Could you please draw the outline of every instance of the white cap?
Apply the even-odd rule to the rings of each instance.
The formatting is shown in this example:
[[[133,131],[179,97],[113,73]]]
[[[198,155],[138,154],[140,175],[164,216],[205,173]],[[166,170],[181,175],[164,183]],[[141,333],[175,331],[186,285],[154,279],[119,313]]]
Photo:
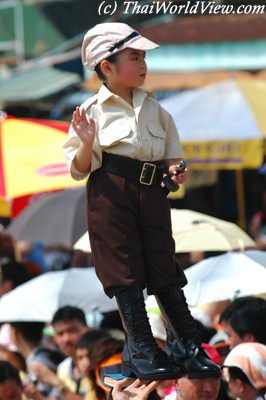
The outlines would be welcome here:
[[[242,370],[248,378],[251,383],[256,389],[260,389],[266,387],[266,346],[260,343],[249,342],[245,343],[242,343],[238,345],[231,350],[227,356],[224,361],[224,367],[236,367]],[[225,375],[227,372],[225,370]]]
[[[85,67],[90,70],[94,70],[98,63],[114,54],[123,50],[126,48],[131,48],[139,50],[151,50],[159,47],[159,45],[142,36],[128,25],[124,23],[116,22],[112,23],[104,23],[98,24],[88,31],[84,37],[82,48],[82,62]]]

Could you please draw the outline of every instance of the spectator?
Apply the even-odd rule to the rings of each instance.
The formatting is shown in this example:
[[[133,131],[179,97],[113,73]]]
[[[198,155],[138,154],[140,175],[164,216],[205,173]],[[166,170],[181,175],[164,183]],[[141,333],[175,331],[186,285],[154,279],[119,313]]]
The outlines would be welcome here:
[[[90,355],[96,345],[97,347],[97,342],[105,338],[110,338],[111,336],[106,329],[93,329],[83,335],[82,335],[76,345],[76,355],[75,357],[78,369],[84,376],[88,376],[90,365]]]
[[[8,361],[19,370],[21,374],[25,374],[27,370],[26,363],[25,359],[21,353],[17,351],[13,351],[9,350],[4,346],[0,345],[0,360],[4,361]]]
[[[11,261],[15,261],[16,259],[16,255],[15,244],[12,236],[4,229],[0,230],[0,260],[4,259],[5,258]]]
[[[76,345],[76,354],[75,359],[77,367],[81,373],[83,377],[84,382],[89,379],[88,377],[90,360],[89,359],[89,355],[93,350],[95,344],[103,338],[110,338],[110,336],[106,330],[102,329],[93,329],[81,336]],[[57,375],[47,368],[39,363],[34,362],[31,367],[31,370],[37,377],[41,381],[52,386],[60,392],[61,396],[70,400],[82,399],[82,397],[77,395],[71,391]],[[90,399],[97,399],[96,393],[93,388],[85,395]],[[89,380],[88,385],[89,387],[94,387],[95,384]],[[57,398],[56,390],[52,393]]]
[[[1,296],[7,293],[21,284],[22,284],[29,280],[29,276],[28,272],[23,263],[17,262],[13,260],[12,261],[7,259],[4,260],[6,261],[1,260],[0,279],[0,296]]]
[[[29,274],[24,264],[16,261],[12,259],[5,258],[1,260],[0,277],[0,297],[14,289],[20,285],[26,282],[30,279]],[[10,336],[10,325],[6,323],[0,326],[0,345],[5,346],[8,350],[15,351],[17,350],[16,346],[12,342]]]
[[[39,241],[21,240],[17,240],[16,245],[19,260],[26,263],[33,263],[37,264],[42,271],[43,272],[47,272],[48,268],[45,263],[43,251],[44,245],[45,244]]]
[[[242,343],[234,347],[230,352],[226,358],[224,364],[225,367],[223,372],[226,379],[232,396],[242,400],[266,400],[266,346],[260,343],[251,342],[249,343]]]
[[[64,355],[59,352],[42,345],[42,334],[45,324],[42,322],[11,322],[11,335],[13,340],[19,351],[24,357],[26,361],[27,369],[33,361],[37,361],[45,365],[54,371],[56,371],[58,364],[64,359]],[[36,386],[42,395],[47,396],[51,391],[51,387],[44,385],[39,381]],[[29,378],[34,380],[34,377],[29,377]]]
[[[247,296],[235,300],[228,306],[224,310],[221,315],[220,320],[224,325],[224,329],[228,337],[227,341],[231,350],[233,348],[237,345],[244,342],[259,342],[266,345],[266,300],[259,297]]]
[[[24,400],[25,398],[23,394],[30,400],[43,400],[41,395],[38,391],[36,387],[33,383],[30,383],[24,386],[23,386],[18,369],[8,361],[0,361],[0,396],[1,400]]]
[[[183,377],[176,381],[176,387],[178,392],[176,397],[179,400],[199,400],[204,398],[210,400],[217,400],[219,395],[221,384],[221,377],[207,377],[195,379],[190,379],[186,377]],[[168,397],[165,398],[168,399]]]
[[[61,352],[68,356],[58,367],[57,372],[58,377],[68,389],[77,394],[83,396],[92,390],[91,384],[87,379],[83,379],[81,374],[76,365],[75,359],[76,345],[81,336],[91,329],[87,325],[86,318],[84,312],[79,308],[71,306],[66,306],[57,310],[52,319],[52,324],[55,330],[54,340]]]
[[[22,400],[23,389],[21,380],[19,375],[19,371],[8,361],[0,361],[0,398],[7,400]]]
[[[251,219],[249,228],[250,234],[255,241],[256,243],[256,247],[261,250],[265,250],[266,248],[266,188],[264,188],[262,193],[261,200],[261,204],[259,210],[253,215]]]
[[[120,340],[110,337],[106,337],[96,342],[95,345],[88,354],[89,368],[89,372],[88,374],[91,380],[94,384],[94,389],[97,395],[97,400],[104,400],[108,398],[110,391],[103,383],[104,374],[109,373],[121,373],[122,353],[124,341]]]

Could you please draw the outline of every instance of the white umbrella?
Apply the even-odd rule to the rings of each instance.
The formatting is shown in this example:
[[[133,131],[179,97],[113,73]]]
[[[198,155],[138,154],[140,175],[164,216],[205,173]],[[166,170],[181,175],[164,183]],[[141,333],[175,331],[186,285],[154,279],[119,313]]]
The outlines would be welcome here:
[[[246,250],[242,253],[252,259],[254,261],[260,264],[265,267],[266,267],[266,251],[253,249],[249,249],[251,250]]]
[[[117,309],[116,303],[114,299],[109,299],[104,292],[102,286],[95,273],[95,268],[73,268],[62,271],[58,271],[48,272],[34,278],[3,296],[0,301],[0,322],[25,321],[42,321],[46,322],[51,321],[53,316],[57,309],[63,306],[68,305],[79,307],[86,313],[91,312],[97,308],[102,312],[112,311]]]
[[[91,252],[91,248],[90,243],[89,236],[88,232],[85,232],[74,245],[74,249],[78,250],[82,250],[82,251],[90,253]]]
[[[241,253],[234,253],[230,252],[219,256],[208,258],[186,269],[185,272],[188,282],[184,289],[187,301],[190,306],[215,302],[226,300],[232,300],[235,298],[250,295],[261,294],[266,292],[266,268],[254,261],[250,258]]]

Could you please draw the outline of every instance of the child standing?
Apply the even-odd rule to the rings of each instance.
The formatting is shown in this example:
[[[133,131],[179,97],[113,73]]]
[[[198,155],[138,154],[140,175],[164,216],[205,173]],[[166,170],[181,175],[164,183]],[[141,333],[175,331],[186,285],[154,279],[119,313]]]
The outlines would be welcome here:
[[[124,23],[104,23],[97,25],[86,33],[82,47],[82,61],[86,68],[96,71],[103,84],[98,93],[89,99],[74,111],[68,140],[63,147],[72,177],[76,179],[83,179],[90,174],[87,186],[88,206],[88,229],[96,272],[108,296],[116,298],[126,337],[123,353],[122,374],[150,380],[173,379],[185,374],[196,377],[204,376],[206,372],[220,375],[220,368],[210,361],[201,344],[181,288],[187,283],[183,271],[174,259],[175,249],[171,228],[170,206],[164,190],[161,185],[164,173],[170,174],[173,183],[184,183],[187,171],[178,175],[177,168],[183,156],[178,133],[172,118],[147,92],[139,88],[144,83],[147,73],[145,51],[159,47]],[[144,304],[143,288],[156,297],[165,319],[168,335],[166,353],[158,347],[152,335]]]

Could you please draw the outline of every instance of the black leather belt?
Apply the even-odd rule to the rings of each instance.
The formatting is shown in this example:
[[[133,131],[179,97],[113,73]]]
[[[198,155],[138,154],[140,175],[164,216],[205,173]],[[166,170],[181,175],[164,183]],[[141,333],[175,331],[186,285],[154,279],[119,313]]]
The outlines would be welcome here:
[[[144,185],[160,185],[162,181],[164,173],[164,168],[160,161],[150,162],[141,161],[126,157],[124,157],[107,153],[103,153],[103,158],[101,167],[104,171],[112,173],[132,180],[137,181]]]

